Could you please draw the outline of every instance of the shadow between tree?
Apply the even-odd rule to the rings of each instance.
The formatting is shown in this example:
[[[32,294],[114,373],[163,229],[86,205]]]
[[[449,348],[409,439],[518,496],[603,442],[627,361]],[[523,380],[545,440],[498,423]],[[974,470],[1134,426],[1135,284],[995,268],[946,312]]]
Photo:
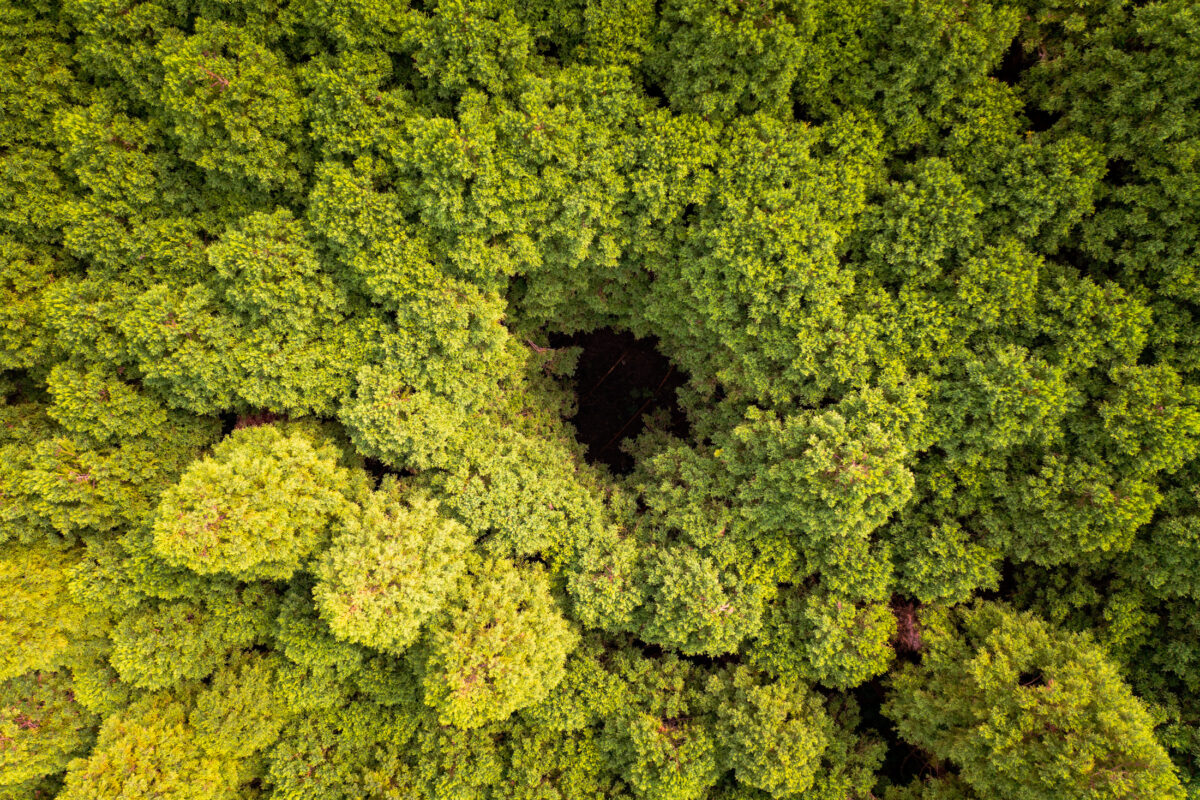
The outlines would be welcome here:
[[[658,341],[655,337],[641,338],[608,327],[584,333],[550,335],[550,345],[555,348],[582,347],[574,377],[577,396],[577,412],[569,421],[574,425],[578,441],[586,447],[586,457],[589,462],[606,464],[615,474],[628,474],[634,467],[634,460],[621,450],[621,441],[638,436],[645,428],[647,418],[664,414],[669,432],[684,437],[688,432],[687,418],[678,404],[676,392],[689,378],[658,351]]]

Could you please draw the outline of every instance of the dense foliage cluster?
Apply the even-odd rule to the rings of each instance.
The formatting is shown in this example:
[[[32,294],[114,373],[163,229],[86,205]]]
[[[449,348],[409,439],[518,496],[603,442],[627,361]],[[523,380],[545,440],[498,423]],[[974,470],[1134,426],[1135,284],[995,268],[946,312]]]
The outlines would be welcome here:
[[[0,798],[215,800],[870,800],[1179,800],[1200,794],[1200,5],[1184,0],[0,0]],[[614,471],[578,441],[571,419],[596,386],[574,385],[582,351],[568,337],[603,330],[654,340],[681,385],[675,423],[653,384],[612,438],[633,467]]]

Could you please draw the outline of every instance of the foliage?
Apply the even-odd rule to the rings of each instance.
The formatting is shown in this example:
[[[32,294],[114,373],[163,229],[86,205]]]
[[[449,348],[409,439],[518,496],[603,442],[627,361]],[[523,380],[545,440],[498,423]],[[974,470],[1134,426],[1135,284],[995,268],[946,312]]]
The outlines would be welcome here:
[[[205,678],[222,663],[229,652],[252,645],[264,638],[269,629],[274,605],[271,592],[252,587],[238,593],[213,592],[203,603],[185,600],[144,603],[121,618],[111,633],[113,648],[109,661],[125,682],[145,689],[163,689],[185,680]]]
[[[438,514],[437,503],[421,496],[405,497],[404,488],[393,480],[382,487],[364,506],[361,517],[348,519],[317,567],[318,580],[313,597],[333,632],[342,638],[385,651],[400,653],[415,641],[422,626],[444,605],[465,565],[461,559],[470,544],[461,525]]]
[[[236,798],[236,773],[230,761],[206,756],[194,743],[194,733],[187,722],[187,709],[183,702],[159,695],[153,695],[109,717],[101,727],[95,750],[85,759],[75,760],[68,772],[61,798],[116,798],[134,795],[145,796],[152,792],[167,798]]]
[[[1200,794],[1200,182],[1200,15],[1193,0],[266,0],[0,0],[0,800],[27,798],[713,800],[1181,797]]]
[[[504,719],[514,711],[540,701],[564,676],[564,659],[576,643],[576,637],[551,597],[544,575],[537,569],[522,569],[505,560],[484,559],[470,564],[437,624],[431,628],[421,659],[426,703],[437,709],[440,722],[466,728]]]
[[[887,708],[903,737],[958,765],[963,780],[981,794],[1009,797],[1124,797],[1140,795],[1184,797],[1165,752],[1153,738],[1151,715],[1133,695],[1100,649],[1081,637],[1055,633],[1039,620],[992,605],[978,604],[966,610],[946,612],[928,619],[925,635],[928,648],[919,667],[907,667],[895,675],[895,693]]]
[[[167,491],[155,515],[154,548],[169,562],[205,574],[224,572],[247,578],[287,578],[300,566],[304,559],[328,540],[330,521],[347,510],[350,475],[337,464],[337,455],[328,445],[318,448],[301,434],[286,435],[274,426],[258,426],[241,429],[220,443],[210,455],[190,465],[176,486]]]
[[[73,757],[85,754],[92,746],[98,718],[73,700],[70,675],[63,672],[44,672],[32,671],[18,677],[5,680],[0,686],[0,740],[4,745],[0,753],[0,792],[9,791],[16,793],[17,787],[28,786],[41,778],[54,775],[64,769]]]
[[[732,675],[732,701],[718,710],[720,740],[728,753],[727,758],[740,782],[759,789],[777,798],[811,794],[822,795],[824,787],[813,789],[821,769],[822,756],[834,734],[832,722],[824,711],[818,698],[801,684],[783,682],[757,685],[749,671],[739,670]]]

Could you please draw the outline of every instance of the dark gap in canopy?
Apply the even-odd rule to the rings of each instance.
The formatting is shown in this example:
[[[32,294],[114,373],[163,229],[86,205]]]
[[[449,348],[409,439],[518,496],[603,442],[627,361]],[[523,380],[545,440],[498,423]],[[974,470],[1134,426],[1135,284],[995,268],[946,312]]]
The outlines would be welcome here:
[[[689,378],[659,352],[657,338],[637,338],[633,334],[608,327],[584,333],[550,335],[550,345],[555,348],[582,347],[574,376],[578,410],[570,421],[575,427],[578,441],[586,447],[586,457],[590,463],[604,463],[616,474],[628,474],[634,467],[633,459],[621,450],[621,444],[625,439],[634,438],[644,430],[646,420],[656,414],[664,414],[668,420],[667,429],[673,434],[684,437],[688,434],[687,419],[679,405],[676,392]]]
[[[862,733],[882,741],[886,747],[884,759],[876,775],[895,785],[907,785],[917,779],[939,776],[944,773],[944,765],[930,753],[900,738],[891,720],[883,714],[882,709],[888,694],[884,675],[853,688],[850,692],[859,707],[860,719],[858,730]]]
[[[992,77],[1010,86],[1017,86],[1024,72],[1036,62],[1036,53],[1026,53],[1020,37],[1015,37],[991,75]]]
[[[1035,669],[1022,672],[1018,678],[1020,686],[1027,688],[1043,687],[1047,685],[1047,680],[1041,669]]]
[[[1024,74],[1041,60],[1041,53],[1026,51],[1019,36],[1012,42],[991,76],[1007,85],[1018,89]],[[1027,101],[1023,112],[1029,121],[1031,132],[1043,132],[1049,130],[1059,119],[1061,115],[1043,110],[1035,104]]]

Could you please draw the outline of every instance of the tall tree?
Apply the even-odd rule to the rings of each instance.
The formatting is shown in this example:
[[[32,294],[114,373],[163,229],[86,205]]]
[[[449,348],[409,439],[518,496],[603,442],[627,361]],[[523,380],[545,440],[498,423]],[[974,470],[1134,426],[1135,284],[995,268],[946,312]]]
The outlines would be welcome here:
[[[506,560],[474,558],[469,564],[456,592],[430,631],[419,656],[426,704],[436,709],[440,722],[466,729],[505,719],[516,710],[540,701],[564,676],[565,657],[577,643],[577,636],[556,605],[543,572],[534,567],[519,567]]]

